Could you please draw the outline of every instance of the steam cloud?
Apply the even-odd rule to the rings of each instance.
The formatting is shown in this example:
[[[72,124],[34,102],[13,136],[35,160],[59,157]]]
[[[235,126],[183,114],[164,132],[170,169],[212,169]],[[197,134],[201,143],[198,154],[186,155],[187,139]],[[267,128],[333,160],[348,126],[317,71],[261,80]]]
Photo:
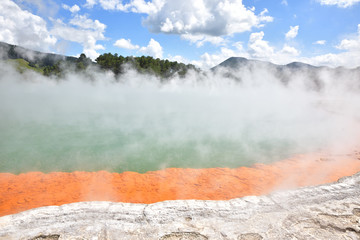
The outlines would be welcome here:
[[[287,84],[282,83],[270,69],[262,68],[243,68],[231,73],[242,81],[236,81],[228,77],[221,69],[215,72],[199,73],[191,72],[184,78],[175,77],[165,82],[151,76],[138,74],[131,70],[118,79],[111,74],[91,69],[85,74],[68,73],[63,79],[50,79],[33,72],[19,73],[3,61],[0,66],[0,119],[0,172],[44,171],[105,170],[121,172],[129,170],[142,172],[168,167],[232,167],[247,166],[257,162],[266,163],[286,158],[296,154],[318,151],[350,151],[357,147],[359,140],[360,108],[359,79],[351,75],[332,76],[325,68],[320,74],[321,90],[314,90],[314,83],[307,78],[307,74],[293,75]]]

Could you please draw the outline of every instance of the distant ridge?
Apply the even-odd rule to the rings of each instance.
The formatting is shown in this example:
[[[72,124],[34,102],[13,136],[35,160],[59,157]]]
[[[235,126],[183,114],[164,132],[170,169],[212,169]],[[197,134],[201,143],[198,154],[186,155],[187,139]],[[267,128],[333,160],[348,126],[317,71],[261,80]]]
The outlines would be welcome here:
[[[58,61],[76,62],[77,58],[76,57],[72,57],[56,54],[49,53],[45,53],[24,48],[16,45],[12,45],[4,42],[0,42],[0,59],[4,60],[11,59],[23,59],[27,61],[31,66],[35,66],[42,67],[51,66],[55,65]]]
[[[265,70],[286,85],[296,78],[307,82],[311,89],[320,90],[323,88],[324,81],[324,77],[330,76],[337,81],[341,81],[349,78],[353,79],[356,83],[353,87],[360,89],[360,67],[350,69],[343,67],[338,67],[334,68],[322,66],[315,66],[300,62],[294,62],[284,65],[279,65],[264,61],[247,59],[242,57],[231,57],[211,69],[212,72],[217,72],[221,74],[225,77],[233,79],[240,82],[242,81],[244,74],[254,74],[254,76],[258,73],[262,72]],[[257,75],[257,77],[263,77],[258,75]]]
[[[309,64],[301,62],[292,62],[285,65],[280,65],[265,61],[249,59],[242,57],[231,57],[210,69],[215,70],[221,67],[226,68],[237,68],[245,66],[253,65],[254,66],[262,66],[262,67],[266,66],[275,68],[280,69],[306,69],[304,68],[311,69],[346,69],[348,68],[342,67],[337,67],[333,68],[325,66],[316,66]],[[360,70],[360,66],[352,69],[348,69],[348,70]]]
[[[237,68],[242,66],[246,66],[251,64],[256,65],[274,65],[274,66],[276,65],[269,62],[257,60],[252,60],[242,57],[231,57],[229,58],[218,65],[212,68],[214,70],[220,67],[231,68]]]

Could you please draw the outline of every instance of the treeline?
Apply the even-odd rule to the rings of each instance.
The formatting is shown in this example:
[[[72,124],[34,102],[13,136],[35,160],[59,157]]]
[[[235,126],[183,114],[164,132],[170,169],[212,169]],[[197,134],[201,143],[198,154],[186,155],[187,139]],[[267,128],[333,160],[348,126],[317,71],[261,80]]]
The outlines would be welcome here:
[[[53,76],[62,77],[67,72],[73,71],[78,72],[85,71],[90,66],[98,66],[100,69],[113,71],[115,75],[118,76],[126,72],[127,68],[132,68],[140,73],[153,74],[162,78],[168,78],[176,74],[184,77],[189,70],[201,71],[193,65],[180,63],[175,61],[164,60],[148,56],[134,57],[130,56],[126,57],[116,54],[106,53],[99,56],[94,62],[84,54],[81,54],[78,58],[35,51],[18,46],[0,42],[0,59],[5,60],[13,61],[18,64],[17,69],[27,69],[34,70],[41,73],[46,76]],[[87,74],[91,74],[91,72],[87,72]]]
[[[50,76],[54,75],[60,77],[61,75],[62,77],[65,70],[83,71],[87,69],[89,66],[93,64],[92,60],[82,53],[79,57],[71,61],[64,60],[58,61],[54,64],[52,65],[48,65],[43,68],[43,74],[46,76]]]
[[[158,58],[154,59],[155,58],[149,56],[133,57],[124,57],[117,54],[106,53],[101,55],[96,59],[96,63],[103,69],[110,70],[114,72],[117,75],[121,74],[125,72],[127,67],[132,67],[140,73],[145,73],[154,74],[157,76],[164,78],[168,78],[176,74],[183,76],[190,70],[199,71],[194,65],[188,64],[180,63],[176,61],[163,60]]]

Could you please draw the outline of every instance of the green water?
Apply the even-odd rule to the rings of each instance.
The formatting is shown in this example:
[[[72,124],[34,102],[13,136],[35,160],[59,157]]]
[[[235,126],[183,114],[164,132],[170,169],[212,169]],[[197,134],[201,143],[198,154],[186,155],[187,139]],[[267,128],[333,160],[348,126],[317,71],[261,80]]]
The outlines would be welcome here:
[[[210,87],[162,86],[155,85],[135,86],[115,83],[109,84],[91,84],[73,79],[60,83],[55,83],[46,79],[39,82],[0,81],[0,172],[9,172],[16,173],[32,171],[91,171],[106,170],[114,172],[132,171],[143,172],[171,167],[192,168],[231,167],[249,166],[255,163],[268,163],[290,157],[297,154],[315,151],[342,137],[350,135],[346,129],[337,127],[341,121],[345,127],[350,124],[317,107],[312,96],[307,93],[292,92],[288,89],[255,88],[247,89],[231,86]]]
[[[33,123],[28,123],[22,125],[11,123],[1,127],[2,138],[0,140],[0,172],[8,172],[17,173],[29,171],[41,171],[45,172],[56,171],[88,171],[107,170],[115,172],[132,171],[143,172],[170,167],[192,168],[231,167],[248,166],[256,162],[269,162],[290,156],[295,147],[291,142],[284,140],[266,140],[255,142],[223,137],[203,136],[191,138],[187,136],[182,139],[175,139],[140,130],[128,132],[119,128],[101,129],[94,127],[61,126],[57,125],[41,125]]]

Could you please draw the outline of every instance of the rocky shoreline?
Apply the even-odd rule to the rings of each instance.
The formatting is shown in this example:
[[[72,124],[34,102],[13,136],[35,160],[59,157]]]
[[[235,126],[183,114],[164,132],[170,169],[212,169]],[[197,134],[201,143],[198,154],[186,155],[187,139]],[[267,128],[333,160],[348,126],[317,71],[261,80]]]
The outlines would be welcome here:
[[[141,204],[106,202],[83,202],[57,206],[43,207],[0,218],[0,239],[146,239],[240,239],[244,240],[265,239],[360,239],[360,172],[350,177],[345,177],[334,183],[285,191],[275,192],[266,196],[252,196],[224,201],[187,200],[167,201],[151,204]]]

